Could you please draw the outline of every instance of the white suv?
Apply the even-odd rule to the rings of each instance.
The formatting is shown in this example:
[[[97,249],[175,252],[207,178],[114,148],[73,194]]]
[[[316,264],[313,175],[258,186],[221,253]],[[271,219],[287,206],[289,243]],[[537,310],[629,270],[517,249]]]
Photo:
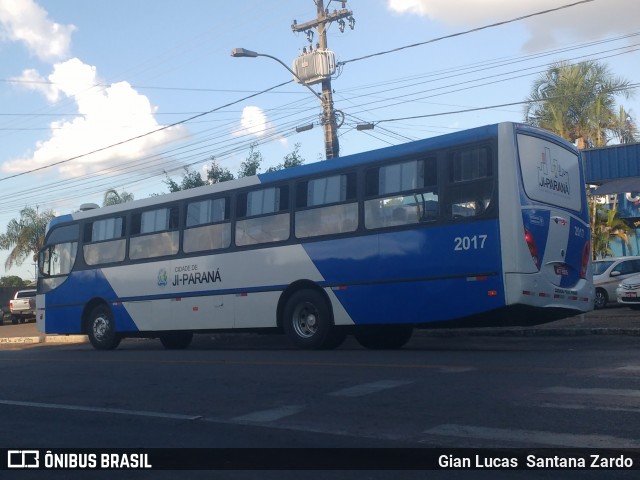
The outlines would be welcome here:
[[[608,303],[616,301],[616,289],[622,280],[640,274],[640,256],[629,256],[625,257],[610,258],[593,261],[593,280],[595,288],[594,309],[604,308]]]

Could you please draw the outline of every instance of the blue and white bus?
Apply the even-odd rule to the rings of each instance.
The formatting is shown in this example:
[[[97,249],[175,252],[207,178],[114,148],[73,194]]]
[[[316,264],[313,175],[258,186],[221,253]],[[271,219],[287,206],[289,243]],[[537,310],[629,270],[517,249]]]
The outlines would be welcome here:
[[[335,348],[351,333],[366,348],[399,348],[408,341],[414,328],[535,324],[591,310],[593,304],[589,221],[582,167],[578,151],[571,144],[548,132],[515,123],[501,123],[359,154],[127,203],[60,216],[51,221],[39,261],[37,316],[39,330],[49,334],[87,334],[95,349],[114,349],[124,337],[159,337],[166,348],[186,348],[195,333],[215,331],[283,331],[301,348]]]

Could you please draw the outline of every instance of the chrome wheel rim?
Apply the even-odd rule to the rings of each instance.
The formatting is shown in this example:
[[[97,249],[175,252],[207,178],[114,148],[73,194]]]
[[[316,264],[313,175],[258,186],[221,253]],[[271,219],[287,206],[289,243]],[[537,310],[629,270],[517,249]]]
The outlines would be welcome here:
[[[309,338],[315,335],[318,330],[318,323],[319,313],[317,308],[312,304],[308,302],[304,302],[296,307],[293,313],[293,328],[297,335],[302,338]]]
[[[601,308],[604,307],[605,303],[605,297],[603,293],[601,292],[596,292],[595,297],[595,305],[593,305],[597,308]]]
[[[103,340],[107,336],[109,329],[109,322],[105,317],[101,316],[94,319],[93,326],[93,333],[95,338],[99,340]]]

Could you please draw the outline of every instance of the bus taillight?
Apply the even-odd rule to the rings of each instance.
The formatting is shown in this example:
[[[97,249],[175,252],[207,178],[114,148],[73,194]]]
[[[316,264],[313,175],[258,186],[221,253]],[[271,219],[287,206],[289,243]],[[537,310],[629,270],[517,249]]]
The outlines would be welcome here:
[[[585,279],[587,278],[588,266],[591,253],[590,240],[587,240],[583,248],[581,263],[580,278]]]
[[[538,271],[540,267],[539,264],[539,259],[537,246],[534,238],[532,234],[525,227],[525,240],[529,249],[532,259]]]

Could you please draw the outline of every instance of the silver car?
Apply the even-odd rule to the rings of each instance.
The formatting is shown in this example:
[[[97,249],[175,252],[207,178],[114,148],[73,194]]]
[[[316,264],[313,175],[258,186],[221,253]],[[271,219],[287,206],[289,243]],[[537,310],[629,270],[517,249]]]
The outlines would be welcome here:
[[[593,261],[593,280],[595,289],[594,306],[595,309],[604,308],[607,304],[617,302],[616,289],[622,280],[626,279],[635,275],[640,274],[640,256],[628,256],[624,257],[610,258]]]
[[[640,275],[634,275],[623,280],[618,286],[616,290],[617,300],[619,304],[628,306],[633,309],[640,310]]]

